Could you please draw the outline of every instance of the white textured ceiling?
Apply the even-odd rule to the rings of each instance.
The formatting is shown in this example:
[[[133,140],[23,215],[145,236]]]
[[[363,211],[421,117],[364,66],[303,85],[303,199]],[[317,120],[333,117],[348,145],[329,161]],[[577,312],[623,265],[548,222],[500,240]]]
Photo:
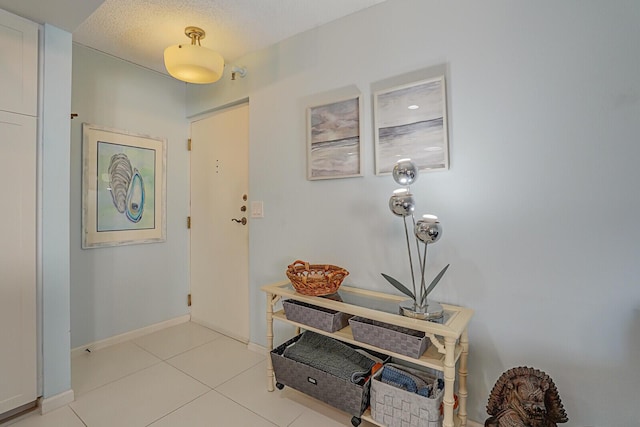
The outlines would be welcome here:
[[[274,44],[291,36],[384,1],[380,0],[105,0],[101,6],[72,32],[74,41],[112,55],[164,73],[163,56],[164,49],[170,45],[188,43],[189,39],[183,34],[186,26],[197,26],[203,28],[207,34],[200,44],[221,53],[226,62],[230,63],[245,54]]]
[[[157,71],[166,73],[163,63],[163,50],[170,45],[188,43],[189,39],[183,34],[186,26],[197,26],[205,29],[206,35],[201,44],[222,54],[226,62],[230,63],[247,53],[272,45],[289,37],[379,3],[386,0],[0,0],[0,8],[40,23],[48,23],[73,33],[73,40],[78,43]]]
[[[48,23],[72,33],[78,26],[102,4],[104,0],[0,0],[0,8],[38,23]]]

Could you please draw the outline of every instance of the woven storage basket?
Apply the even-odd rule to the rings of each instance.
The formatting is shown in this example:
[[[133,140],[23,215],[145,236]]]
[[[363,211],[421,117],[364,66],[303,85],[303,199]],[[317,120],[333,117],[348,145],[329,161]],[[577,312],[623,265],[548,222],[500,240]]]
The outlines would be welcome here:
[[[444,389],[438,390],[433,396],[428,398],[417,394],[409,392],[380,381],[382,370],[379,370],[374,376],[371,382],[370,402],[371,406],[371,416],[377,422],[385,426],[392,427],[414,426],[419,427],[442,427],[442,417],[440,413],[440,407],[443,401]],[[434,379],[442,375],[434,374]]]
[[[348,319],[353,316],[345,313],[305,303],[300,301],[290,300],[283,300],[283,306],[287,319],[296,322],[328,332],[334,332],[343,328],[348,325]]]
[[[320,400],[353,416],[360,417],[369,405],[369,397],[371,378],[367,379],[363,385],[356,384],[305,364],[288,358],[283,355],[286,348],[300,339],[302,335],[298,335],[279,346],[270,352],[276,380],[279,384],[288,386]],[[372,355],[387,362],[390,356],[368,350]],[[345,344],[355,348],[359,347],[349,344]]]
[[[316,296],[328,295],[336,292],[344,279],[350,272],[340,267],[329,265],[310,264],[307,262],[296,260],[293,264],[289,265],[286,271],[286,274],[296,291],[303,295]]]
[[[425,351],[429,345],[430,341],[424,332],[418,331],[397,326],[361,317],[352,317],[349,321],[352,331],[355,340],[376,346],[384,349],[415,358],[419,358]]]

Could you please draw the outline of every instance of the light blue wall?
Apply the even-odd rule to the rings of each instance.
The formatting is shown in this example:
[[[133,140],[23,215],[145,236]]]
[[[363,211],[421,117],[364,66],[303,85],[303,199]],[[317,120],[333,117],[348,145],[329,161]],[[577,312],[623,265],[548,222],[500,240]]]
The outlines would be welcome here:
[[[379,273],[408,277],[401,224],[387,209],[387,200],[395,186],[390,176],[373,176],[372,90],[429,75],[433,66],[444,67],[447,80],[451,170],[422,175],[413,188],[419,211],[440,215],[445,235],[430,251],[429,268],[433,275],[447,262],[452,266],[433,295],[436,300],[472,307],[476,312],[470,327],[469,418],[483,422],[489,391],[501,373],[514,366],[531,366],[546,371],[556,382],[572,426],[636,426],[638,409],[632,404],[640,379],[637,363],[640,346],[639,227],[640,91],[640,2],[629,0],[613,2],[567,0],[558,2],[392,0],[291,38],[271,48],[245,56],[233,63],[248,66],[248,77],[231,82],[227,76],[213,86],[187,86],[188,114],[193,115],[250,97],[250,200],[264,200],[265,218],[250,221],[251,340],[265,345],[265,298],[258,287],[284,278],[285,266],[296,259],[339,264],[351,271],[347,284],[392,292]],[[307,182],[305,108],[327,92],[346,92],[355,84],[364,95],[365,178]]]
[[[40,157],[42,180],[41,212],[42,218],[41,268],[42,338],[43,397],[47,398],[69,390],[71,386],[70,359],[70,266],[69,243],[69,141],[70,137],[69,114],[71,102],[71,34],[50,25],[45,25],[43,32],[43,65],[41,104],[42,102],[42,119],[40,123],[40,132],[42,136],[42,144]]]
[[[187,314],[188,274],[188,231],[185,225],[189,210],[189,160],[186,143],[189,125],[185,117],[185,84],[163,75],[156,73],[78,45],[73,45],[73,81],[71,110],[79,115],[71,124],[71,348],[77,347]],[[82,122],[167,139],[167,242],[159,243],[81,250],[82,172]]]

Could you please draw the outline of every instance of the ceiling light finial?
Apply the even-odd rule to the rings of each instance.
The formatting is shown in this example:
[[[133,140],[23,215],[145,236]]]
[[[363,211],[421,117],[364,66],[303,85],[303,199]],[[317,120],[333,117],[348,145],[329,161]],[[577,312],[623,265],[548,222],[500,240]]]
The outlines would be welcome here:
[[[224,60],[222,56],[210,49],[201,46],[200,42],[205,36],[205,32],[201,28],[190,26],[185,28],[185,35],[190,38],[191,44],[176,45],[166,48],[164,52],[164,58],[165,66],[170,75],[179,80],[191,83],[203,84],[212,83],[220,79],[224,70]]]
[[[190,26],[185,28],[185,35],[191,39],[191,45],[196,45],[196,41],[198,46],[200,46],[200,40],[204,39],[206,34],[205,31],[198,27],[192,26]]]

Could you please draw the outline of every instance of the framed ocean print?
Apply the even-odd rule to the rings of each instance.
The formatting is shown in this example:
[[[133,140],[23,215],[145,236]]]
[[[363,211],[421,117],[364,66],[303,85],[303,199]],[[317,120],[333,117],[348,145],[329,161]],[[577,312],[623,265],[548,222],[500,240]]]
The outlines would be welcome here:
[[[307,179],[312,180],[357,177],[363,175],[363,156],[361,139],[362,131],[362,122],[361,118],[362,100],[360,94],[328,103],[307,108]]]
[[[161,242],[166,241],[166,140],[115,129],[105,128],[83,122],[83,130],[82,245],[83,249],[111,246]]]
[[[449,168],[446,93],[444,75],[434,78],[374,92],[374,115],[375,165],[377,175],[391,173],[396,162],[401,159],[410,158],[420,170],[445,170]]]

